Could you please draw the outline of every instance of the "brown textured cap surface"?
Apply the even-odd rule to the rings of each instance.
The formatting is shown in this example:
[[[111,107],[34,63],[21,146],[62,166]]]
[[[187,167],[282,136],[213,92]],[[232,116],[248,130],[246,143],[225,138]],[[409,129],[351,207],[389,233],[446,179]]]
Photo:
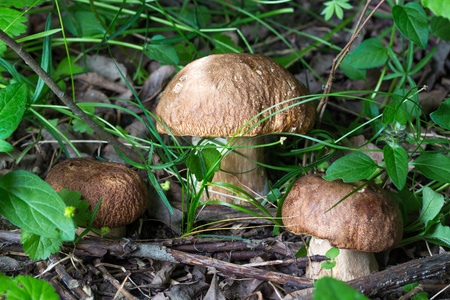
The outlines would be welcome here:
[[[176,74],[164,91],[156,110],[156,116],[175,134],[208,137],[227,137],[232,136],[252,118],[268,108],[286,100],[309,94],[306,88],[291,74],[287,70],[270,58],[257,54],[229,53],[212,55],[193,61]],[[315,109],[311,101],[278,113],[244,134],[245,130],[238,135],[253,136],[277,132],[286,132],[305,133],[312,128],[315,117]],[[249,123],[248,129],[266,116],[305,99],[301,98],[279,105],[259,116]],[[158,123],[158,131],[165,133],[164,128]]]
[[[66,189],[80,192],[83,199],[89,203],[91,211],[94,209],[100,199],[103,198],[102,203],[98,211],[94,220],[94,227],[100,228],[104,226],[112,228],[130,224],[143,214],[147,207],[148,199],[147,189],[145,184],[138,174],[134,171],[121,164],[116,163],[104,162],[88,158],[75,158],[68,159],[54,166],[49,172],[46,178],[46,182],[52,186],[54,190],[58,192],[63,189]]]
[[[361,184],[363,182],[345,183],[340,180],[328,181],[320,177],[324,174],[303,176],[296,182],[284,202],[282,209],[283,222],[287,230],[297,234],[307,234],[315,237],[328,240],[335,248],[350,249],[369,252],[378,252],[392,248],[399,244],[402,238],[403,228],[402,215],[396,200],[385,191],[376,185],[372,184],[367,185],[347,198],[327,212],[331,207]]]

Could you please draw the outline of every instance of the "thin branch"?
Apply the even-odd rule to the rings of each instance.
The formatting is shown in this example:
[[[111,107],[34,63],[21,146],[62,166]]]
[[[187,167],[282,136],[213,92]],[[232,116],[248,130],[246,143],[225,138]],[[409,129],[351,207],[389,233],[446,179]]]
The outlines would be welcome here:
[[[4,31],[0,30],[0,39],[4,42],[23,59],[23,60],[49,87],[60,100],[73,112],[75,116],[79,118],[87,124],[100,138],[105,140],[117,148],[117,150],[129,158],[136,162],[142,163],[143,159],[142,157],[131,149],[127,147],[114,136],[106,131],[92,119],[72,101],[50,76],[40,66],[25,49],[8,35]]]

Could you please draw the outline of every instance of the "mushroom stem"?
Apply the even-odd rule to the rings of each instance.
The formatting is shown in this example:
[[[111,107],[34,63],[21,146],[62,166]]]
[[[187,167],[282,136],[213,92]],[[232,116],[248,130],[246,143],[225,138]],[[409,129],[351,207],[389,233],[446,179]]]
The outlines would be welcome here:
[[[323,269],[321,266],[321,262],[308,262],[306,269],[306,277],[314,279],[318,279],[325,276],[331,276],[337,279],[345,281],[352,280],[378,271],[378,264],[373,253],[354,250],[340,249],[340,254],[333,260],[336,262],[336,266],[331,270]],[[333,246],[326,240],[318,239],[312,236],[308,249],[308,255],[324,255]]]
[[[264,161],[264,152],[262,147],[254,147],[263,144],[264,140],[263,137],[252,138],[248,137],[236,137],[235,142],[236,149],[222,158],[220,171],[216,172],[211,182],[223,182],[237,187],[245,191],[255,198],[259,199],[268,193],[267,175],[264,167],[255,163]],[[209,195],[209,199],[206,198],[206,192],[202,196],[202,200],[215,200],[220,202],[231,203],[244,206],[251,206],[250,202],[234,193],[224,188],[216,186],[208,186]],[[228,140],[223,138],[219,138],[222,144]],[[192,140],[195,144],[197,138]],[[217,138],[212,140],[218,140]]]

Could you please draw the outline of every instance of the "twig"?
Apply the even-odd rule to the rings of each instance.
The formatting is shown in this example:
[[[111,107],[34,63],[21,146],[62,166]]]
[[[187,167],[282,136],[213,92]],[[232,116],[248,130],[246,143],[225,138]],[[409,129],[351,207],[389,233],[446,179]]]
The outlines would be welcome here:
[[[381,5],[385,0],[381,0],[378,4],[372,11],[365,20],[359,27],[355,28],[355,32],[350,39],[350,40],[344,47],[341,51],[333,60],[333,62],[328,80],[325,86],[324,93],[325,96],[322,98],[317,108],[317,112],[319,115],[319,120],[321,120],[327,104],[328,99],[328,95],[331,91],[332,84],[334,80],[334,75],[337,69],[345,57],[348,53],[352,44],[358,37],[361,31],[375,12]],[[362,16],[367,8],[367,4],[363,10]],[[360,23],[358,20],[358,24]]]
[[[125,298],[129,300],[133,300],[138,299],[132,295],[128,290],[124,288],[124,284],[125,282],[128,278],[128,276],[125,278],[123,283],[122,284],[110,274],[107,270],[101,263],[100,259],[97,259],[93,262],[95,262],[95,267],[99,269],[102,274],[104,279],[111,283]]]
[[[50,256],[50,261],[52,264],[56,264],[55,269],[58,274],[64,283],[67,287],[74,295],[80,299],[93,299],[93,297],[89,296],[82,288],[82,284],[77,280],[73,278],[67,273],[65,269],[61,264],[57,264],[59,260],[58,256],[54,254]]]
[[[71,111],[91,128],[93,129],[100,138],[105,140],[117,148],[117,150],[136,162],[142,163],[143,158],[131,149],[122,144],[118,139],[106,131],[92,119],[81,109],[74,103],[72,99],[65,94],[65,93],[57,84],[40,66],[24,48],[3,31],[0,28],[0,39],[4,42],[23,59],[26,64],[30,66],[33,70],[48,86],[55,94]]]

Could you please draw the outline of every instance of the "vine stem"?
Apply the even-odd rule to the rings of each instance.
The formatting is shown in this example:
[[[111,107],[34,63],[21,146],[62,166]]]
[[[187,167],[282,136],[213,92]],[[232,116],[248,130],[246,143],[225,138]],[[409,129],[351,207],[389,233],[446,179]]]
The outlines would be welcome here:
[[[83,121],[102,139],[113,145],[117,150],[135,162],[141,163],[145,160],[142,156],[126,146],[122,143],[114,136],[105,130],[99,125],[82,110],[73,101],[42,68],[25,49],[2,30],[0,28],[0,39],[8,45],[13,51],[17,53],[30,68],[42,79],[59,99],[73,112],[75,116],[79,118]]]
[[[350,50],[350,48],[353,43],[359,35],[362,29],[364,28],[368,21],[378,9],[385,0],[381,0],[377,5],[362,23],[361,22],[362,17],[367,9],[369,4],[370,4],[371,0],[368,0],[364,8],[357,26],[354,33],[347,44],[344,47],[338,55],[334,58],[329,77],[325,86],[324,93],[325,96],[322,98],[317,108],[317,113],[320,114],[319,120],[321,120],[326,107],[329,96],[334,78],[335,73],[337,69],[343,60]]]

